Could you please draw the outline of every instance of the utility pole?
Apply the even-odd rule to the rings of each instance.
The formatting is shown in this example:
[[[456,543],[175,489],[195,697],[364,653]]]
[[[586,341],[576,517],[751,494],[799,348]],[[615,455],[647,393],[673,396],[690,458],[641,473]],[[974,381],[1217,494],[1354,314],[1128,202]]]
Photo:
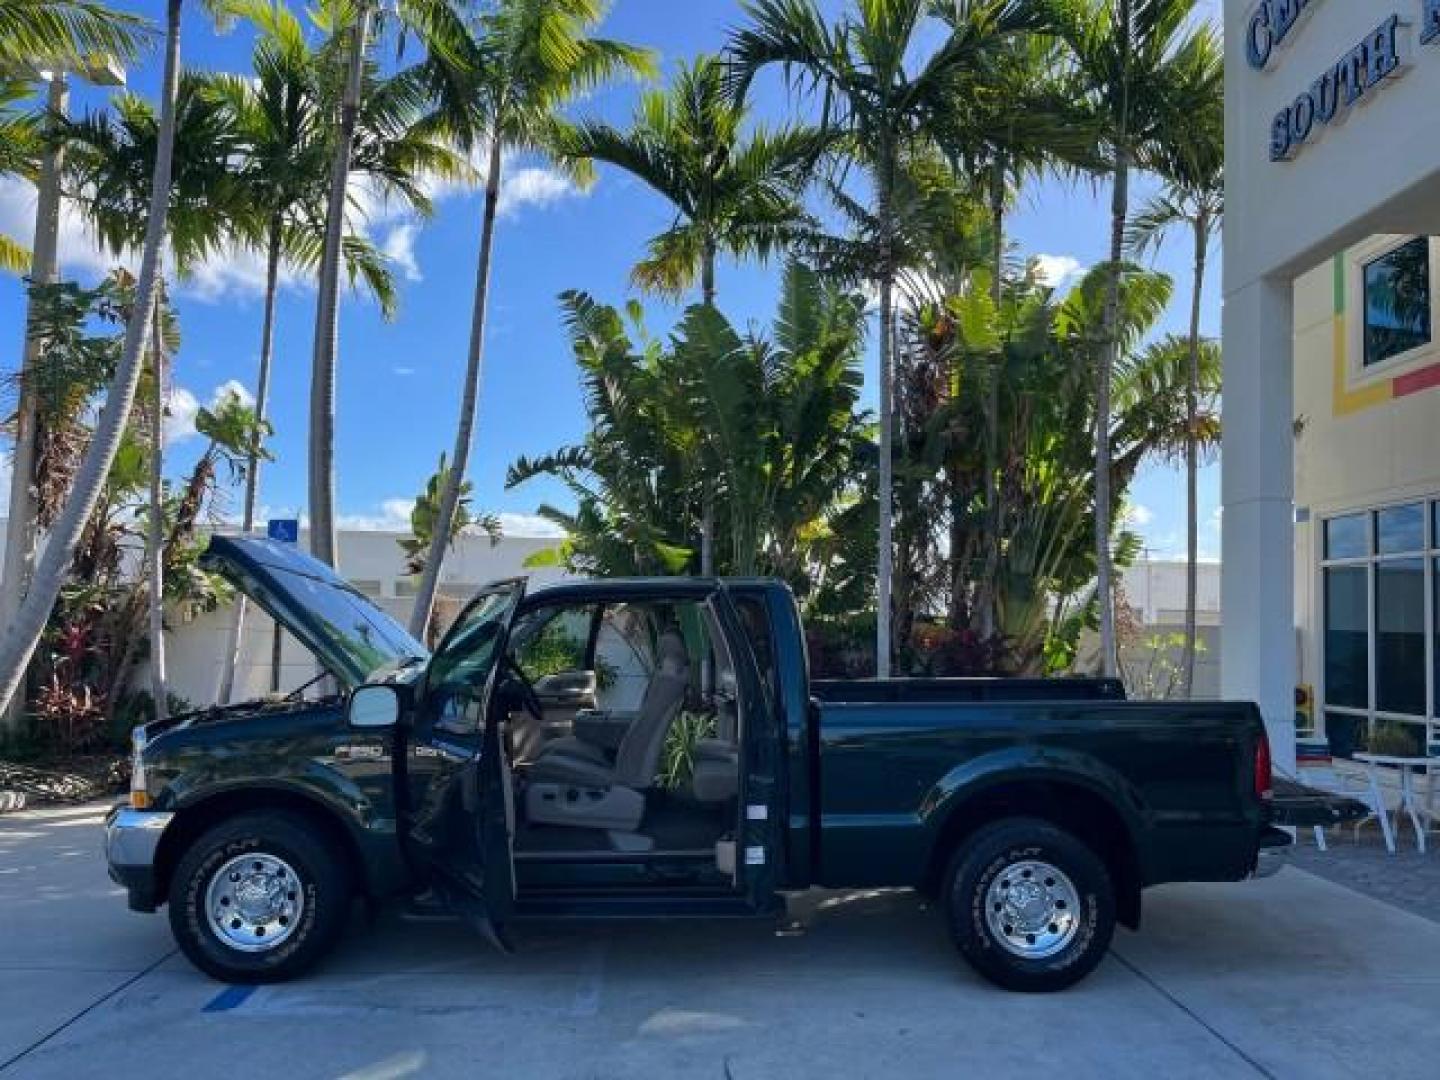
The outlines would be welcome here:
[[[36,497],[36,410],[30,375],[39,358],[39,349],[30,332],[34,313],[34,299],[27,299],[12,461],[12,477],[5,532],[3,571],[0,575],[0,628],[10,626],[29,588],[37,546]],[[52,142],[45,150],[41,163],[29,280],[35,284],[54,284],[59,278],[58,238],[61,206],[61,171],[63,167],[63,149]],[[47,128],[67,116],[71,73],[57,67],[46,69],[31,68],[15,74],[47,83]],[[104,58],[74,74],[96,85],[124,86],[125,69]],[[5,717],[0,717],[0,728],[13,730],[23,707],[22,695],[17,695]]]

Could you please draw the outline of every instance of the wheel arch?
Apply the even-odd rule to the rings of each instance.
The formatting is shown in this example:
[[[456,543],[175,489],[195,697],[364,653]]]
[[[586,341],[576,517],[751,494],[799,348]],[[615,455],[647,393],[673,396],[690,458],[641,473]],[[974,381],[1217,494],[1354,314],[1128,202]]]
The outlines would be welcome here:
[[[344,870],[352,886],[368,898],[374,895],[366,860],[358,840],[336,812],[316,797],[289,787],[250,787],[220,791],[182,807],[162,836],[155,854],[156,897],[162,900],[168,896],[173,874],[185,852],[197,838],[219,823],[241,815],[262,812],[279,812],[303,821],[324,837],[329,848],[341,853]]]
[[[938,893],[943,875],[956,849],[980,828],[1007,817],[1039,818],[1079,838],[1103,860],[1114,881],[1118,921],[1133,929],[1140,925],[1142,878],[1136,829],[1109,795],[1065,774],[1000,776],[957,794],[935,815],[936,825],[923,872],[921,890],[930,896]]]

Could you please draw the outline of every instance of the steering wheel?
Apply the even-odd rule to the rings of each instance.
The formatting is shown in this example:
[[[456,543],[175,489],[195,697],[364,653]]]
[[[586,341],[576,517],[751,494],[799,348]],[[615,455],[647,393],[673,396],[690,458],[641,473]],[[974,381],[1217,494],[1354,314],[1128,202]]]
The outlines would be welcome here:
[[[539,721],[544,721],[544,706],[533,685],[512,655],[507,655],[504,660],[504,666],[513,677],[520,690],[521,705]]]

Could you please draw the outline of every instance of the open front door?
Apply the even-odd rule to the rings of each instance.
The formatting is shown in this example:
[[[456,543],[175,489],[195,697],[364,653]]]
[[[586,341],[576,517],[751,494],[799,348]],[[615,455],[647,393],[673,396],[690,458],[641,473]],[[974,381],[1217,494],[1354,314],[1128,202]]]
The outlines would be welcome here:
[[[740,887],[753,909],[759,914],[777,909],[783,904],[777,890],[784,853],[782,847],[785,799],[783,787],[783,737],[781,714],[763,680],[743,622],[726,587],[722,584],[714,596],[715,608],[730,650],[745,710],[742,737],[740,792],[741,819],[736,854],[736,868]]]
[[[407,841],[409,853],[446,896],[489,940],[505,945],[504,927],[514,905],[513,822],[510,769],[503,729],[505,709],[492,706],[500,679],[511,620],[525,592],[523,579],[496,584],[478,594],[456,620],[431,661],[420,694],[404,760],[405,774],[400,785],[407,798]]]

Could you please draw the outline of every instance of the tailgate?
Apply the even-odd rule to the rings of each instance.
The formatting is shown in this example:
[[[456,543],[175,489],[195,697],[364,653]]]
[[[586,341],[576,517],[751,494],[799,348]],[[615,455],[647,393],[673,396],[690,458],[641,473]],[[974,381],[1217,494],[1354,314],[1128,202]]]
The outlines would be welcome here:
[[[1273,798],[1271,804],[1271,822],[1276,825],[1290,827],[1330,826],[1358,821],[1370,815],[1367,806],[1355,798],[1328,792],[1307,786],[1277,775],[1273,782]]]

